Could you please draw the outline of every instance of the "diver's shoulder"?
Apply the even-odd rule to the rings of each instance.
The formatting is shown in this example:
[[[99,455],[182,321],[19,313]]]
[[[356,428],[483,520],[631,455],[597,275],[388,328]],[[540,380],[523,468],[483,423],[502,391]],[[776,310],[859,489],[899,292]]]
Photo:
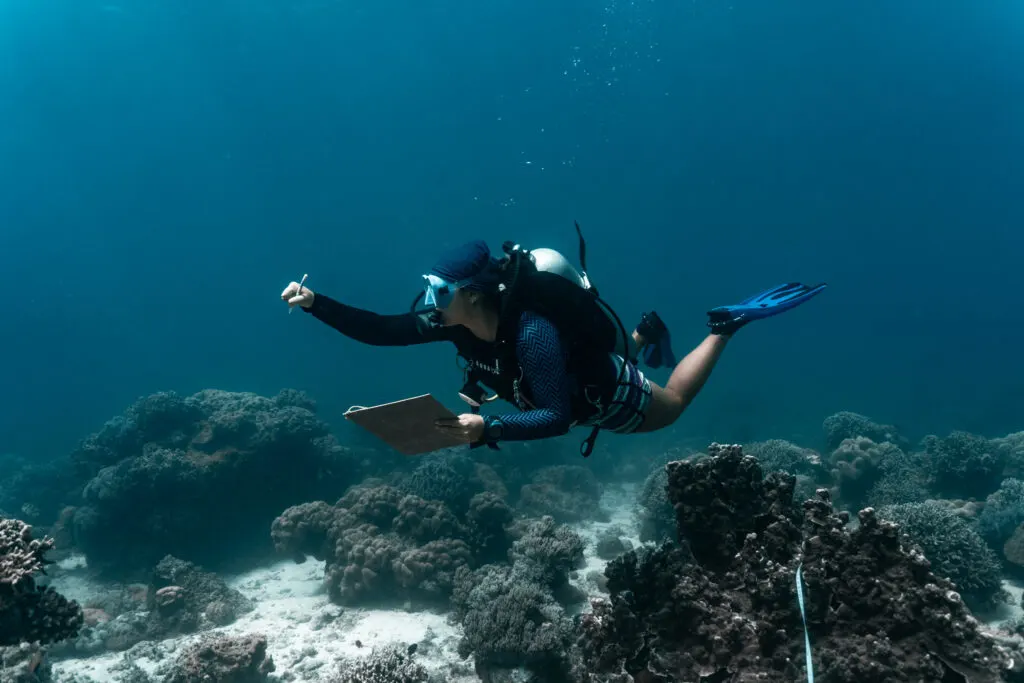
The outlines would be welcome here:
[[[549,328],[557,330],[557,326],[551,318],[535,311],[530,309],[525,309],[521,315],[519,321],[519,330],[531,328]]]

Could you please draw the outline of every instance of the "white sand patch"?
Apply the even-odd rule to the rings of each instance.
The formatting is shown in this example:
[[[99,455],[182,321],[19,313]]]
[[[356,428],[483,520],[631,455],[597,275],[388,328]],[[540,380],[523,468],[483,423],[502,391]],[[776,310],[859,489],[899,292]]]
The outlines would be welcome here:
[[[269,655],[273,658],[278,674],[289,672],[294,683],[316,682],[327,679],[343,658],[357,658],[369,655],[374,647],[392,643],[404,646],[417,644],[416,660],[446,681],[475,681],[471,662],[463,662],[455,653],[461,630],[448,622],[445,614],[345,608],[329,603],[322,584],[325,564],[311,560],[301,564],[287,561],[226,579],[227,583],[254,601],[257,607],[230,625],[199,634],[165,640],[158,644],[141,643],[125,653],[108,654],[87,658],[62,660],[54,663],[55,682],[59,683],[77,676],[77,683],[88,677],[98,682],[113,681],[126,658],[151,675],[171,662],[190,644],[209,634],[239,635],[261,633],[267,637]],[[80,594],[88,593],[79,578],[79,583],[67,584]],[[55,587],[64,592],[66,577],[62,577]]]
[[[1024,584],[1014,579],[1003,579],[1001,587],[1011,595],[1008,604],[1002,604],[990,611],[980,612],[975,614],[979,621],[991,628],[997,628],[1007,621],[1024,616],[1024,609],[1021,605],[1021,599],[1024,592]]]
[[[103,594],[102,587],[92,582],[83,573],[62,573],[52,578],[46,577],[39,580],[40,585],[50,585],[67,598],[76,601],[81,605],[86,605]]]
[[[87,562],[84,555],[77,554],[73,554],[55,563],[61,570],[70,571],[86,568]]]
[[[634,548],[643,545],[639,539],[639,523],[636,512],[638,488],[638,484],[625,484],[618,487],[606,487],[600,503],[610,514],[610,520],[606,522],[584,522],[573,526],[574,530],[582,536],[587,543],[584,553],[584,565],[578,571],[578,576],[570,582],[590,597],[605,595],[588,577],[594,572],[602,575],[608,562],[597,555],[597,543],[602,534],[612,527],[617,527],[622,530],[621,538],[630,542]]]

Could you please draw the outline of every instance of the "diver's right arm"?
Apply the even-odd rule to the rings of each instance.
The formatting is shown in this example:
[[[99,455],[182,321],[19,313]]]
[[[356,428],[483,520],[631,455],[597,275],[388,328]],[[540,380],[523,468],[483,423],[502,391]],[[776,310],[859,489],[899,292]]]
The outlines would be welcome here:
[[[323,294],[317,294],[293,281],[282,293],[282,298],[291,306],[298,305],[304,310],[348,337],[366,344],[378,346],[404,346],[448,340],[450,329],[432,322],[428,315],[411,312],[393,315],[383,315],[353,307],[334,300]]]

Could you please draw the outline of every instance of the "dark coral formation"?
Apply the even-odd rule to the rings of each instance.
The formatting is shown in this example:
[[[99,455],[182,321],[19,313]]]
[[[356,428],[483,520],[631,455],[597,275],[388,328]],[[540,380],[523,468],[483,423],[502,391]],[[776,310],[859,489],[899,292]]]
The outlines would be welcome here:
[[[517,537],[509,553],[509,559],[515,564],[529,563],[540,570],[543,584],[553,589],[559,589],[567,583],[571,571],[580,566],[583,560],[585,545],[584,540],[568,526],[557,524],[552,517],[547,516],[539,519],[521,522],[510,532]]]
[[[929,461],[929,470],[933,478],[932,489],[942,496],[950,498],[965,497],[984,497],[995,491],[999,487],[1007,461],[1009,451],[1005,446],[984,437],[956,430],[944,438],[929,436],[921,441]]]
[[[569,573],[582,563],[584,547],[583,539],[567,526],[557,524],[551,516],[535,520],[524,520],[515,525],[509,532],[517,537],[509,554],[512,564],[487,564],[474,571],[464,567],[457,572],[452,602],[456,619],[462,624],[464,634],[458,649],[464,657],[473,656],[476,670],[483,680],[491,680],[497,671],[525,667],[545,680],[562,678],[568,670],[568,655],[573,635],[573,622],[565,613],[562,605],[582,600],[569,585]]]
[[[923,454],[909,453],[892,442],[876,442],[867,437],[859,436],[846,439],[828,456],[832,479],[832,492],[840,506],[853,511],[869,506],[922,501],[928,499],[930,479]]]
[[[1014,478],[1009,478],[1002,481],[999,489],[988,496],[977,521],[978,531],[986,542],[995,549],[1001,548],[1010,538],[1020,524],[1024,522],[1024,481]]]
[[[878,443],[890,442],[902,447],[907,443],[895,426],[876,423],[867,416],[849,411],[841,411],[826,418],[823,423],[823,431],[825,432],[827,448],[831,450],[839,447],[842,442],[851,438],[864,437]]]
[[[1008,564],[1018,570],[1024,569],[1024,524],[1018,526],[1010,537],[1003,545],[1002,550],[1003,556]],[[1024,600],[1024,595],[1021,599]]]
[[[286,392],[274,399],[251,394],[209,390],[184,398],[168,392],[145,397],[84,442],[71,457],[76,470],[87,482],[82,493],[83,505],[74,512],[73,532],[76,543],[87,555],[91,567],[124,573],[147,569],[168,553],[215,568],[271,552],[265,530],[277,514],[287,506],[340,491],[358,475],[357,461],[330,436],[327,429],[297,392]]]
[[[435,455],[428,455],[419,460],[415,469],[403,478],[398,487],[403,491],[427,500],[442,501],[451,510],[457,514],[463,513],[472,496],[483,491],[483,487],[476,478],[476,470],[474,461],[462,454],[454,453],[444,453]]]
[[[573,635],[573,624],[561,604],[579,599],[568,587],[569,574],[583,559],[584,542],[569,528],[555,523],[551,516],[521,524],[514,532],[520,535],[509,554],[514,564],[487,564],[474,571],[464,567],[457,572],[452,604],[456,618],[462,625],[464,634],[458,649],[464,657],[473,656],[476,670],[482,680],[490,680],[496,671],[525,667],[545,680],[558,680],[568,672],[568,654]]]
[[[252,610],[254,606],[251,601],[239,592],[230,588],[218,577],[190,563],[168,555],[155,566],[147,594],[147,607],[161,622],[160,629],[165,637],[172,633],[188,633],[199,629],[203,614],[214,624],[230,623],[236,616]]]
[[[23,642],[47,644],[75,637],[83,625],[83,613],[77,602],[68,600],[50,587],[38,585],[35,579],[36,573],[45,573],[44,567],[48,562],[44,554],[53,547],[53,540],[48,537],[33,539],[31,527],[19,520],[0,517],[0,645],[15,645]]]
[[[611,560],[623,553],[632,549],[632,544],[628,539],[624,538],[626,535],[626,530],[618,526],[614,526],[599,532],[597,537],[595,550],[598,557],[605,560]]]
[[[333,506],[321,501],[290,507],[273,522],[271,533],[278,551],[301,561],[308,555],[326,562],[325,581],[331,600],[340,604],[379,604],[409,600],[425,604],[446,604],[451,593],[456,570],[476,563],[489,555],[503,551],[509,543],[503,527],[511,518],[511,511],[491,493],[481,493],[470,499],[467,513],[462,517],[457,516],[441,501],[424,499],[391,486],[369,483],[352,489]]]
[[[852,437],[841,442],[829,456],[834,485],[833,492],[840,502],[854,509],[866,504],[869,493],[883,475],[882,463],[889,457],[897,454],[899,449],[887,442],[877,443],[866,437]]]
[[[689,540],[689,548],[667,544],[653,551],[630,552],[613,562],[607,570],[611,600],[595,600],[593,611],[582,618],[574,678],[587,682],[640,680],[786,683],[805,679],[803,626],[796,594],[796,571],[802,567],[806,612],[816,678],[831,683],[859,683],[863,681],[999,681],[1010,657],[981,632],[951,582],[932,573],[928,561],[916,546],[904,544],[897,524],[880,520],[870,508],[860,511],[858,529],[850,531],[847,514],[834,512],[826,489],[803,504],[803,520],[797,519],[792,502],[793,476],[772,474],[765,478],[755,458],[744,455],[739,447],[711,446],[709,459],[668,464],[668,494],[677,512],[679,537]]]
[[[228,586],[216,575],[177,558],[166,556],[153,568],[149,583],[114,586],[107,592],[96,595],[85,605],[86,626],[77,639],[64,642],[52,650],[54,654],[83,656],[108,651],[125,651],[143,641],[157,641],[231,624],[237,617],[252,610],[254,606],[248,598]]]
[[[1019,431],[992,440],[994,446],[1002,450],[1006,455],[1006,460],[1003,474],[1007,477],[1024,479],[1024,431]]]
[[[675,539],[676,535],[675,516],[672,506],[667,497],[667,471],[664,465],[657,467],[651,472],[642,485],[638,494],[638,513],[640,525],[639,535],[640,540],[646,542],[651,541],[658,542]]]
[[[544,582],[541,570],[528,562],[515,565],[486,565],[473,572],[466,569],[460,570],[453,602],[457,618],[463,626],[463,637],[459,645],[459,652],[463,657],[473,656],[476,670],[482,680],[489,680],[493,671],[525,667],[540,676],[540,680],[557,680],[567,669],[567,655],[573,639],[573,624]]]
[[[272,658],[267,655],[267,641],[265,636],[258,634],[237,637],[223,636],[201,640],[183,653],[164,683],[264,683],[275,669]]]

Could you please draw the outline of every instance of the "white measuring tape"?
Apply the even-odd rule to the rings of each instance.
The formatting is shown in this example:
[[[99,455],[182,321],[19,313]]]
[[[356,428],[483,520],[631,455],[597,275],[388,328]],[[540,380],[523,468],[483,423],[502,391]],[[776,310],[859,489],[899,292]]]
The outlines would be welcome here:
[[[796,572],[796,587],[798,599],[798,603],[804,628],[805,644],[805,654],[808,683],[814,683],[814,676],[808,627],[806,617],[802,581],[802,562]]]

